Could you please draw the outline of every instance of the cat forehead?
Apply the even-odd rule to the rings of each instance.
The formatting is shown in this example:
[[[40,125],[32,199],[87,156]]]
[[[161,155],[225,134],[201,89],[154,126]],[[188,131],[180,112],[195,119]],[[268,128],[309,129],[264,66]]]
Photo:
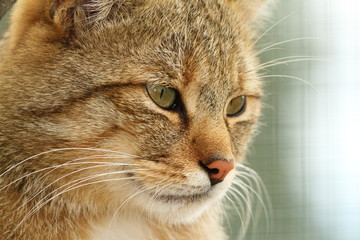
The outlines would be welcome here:
[[[215,86],[232,91],[238,90],[247,91],[251,95],[260,95],[260,83],[256,74],[253,70],[256,66],[256,61],[252,53],[251,31],[245,27],[239,27],[232,11],[214,1],[196,1],[187,4],[185,1],[174,1],[172,5],[167,1],[156,1],[146,6],[138,7],[138,12],[132,14],[129,18],[103,25],[97,34],[95,38],[86,36],[86,40],[95,39],[96,43],[92,45],[102,50],[107,48],[114,63],[121,68],[126,65],[133,70],[133,79],[166,85],[180,89],[192,82],[198,82],[200,86]]]

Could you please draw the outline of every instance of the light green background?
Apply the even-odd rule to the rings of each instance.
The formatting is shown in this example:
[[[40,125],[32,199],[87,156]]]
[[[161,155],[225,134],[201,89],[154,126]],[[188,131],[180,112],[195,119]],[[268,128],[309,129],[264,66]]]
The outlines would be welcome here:
[[[9,18],[8,20],[9,16],[9,12],[0,22],[0,37],[1,37],[7,26],[7,25]]]
[[[360,240],[360,234],[360,126],[360,83],[359,79],[360,57],[359,9],[360,5],[356,0],[302,0],[280,0],[274,10],[273,17],[265,24],[263,31],[284,17],[289,16],[270,31],[258,44],[259,49],[270,44],[296,38],[309,38],[277,46],[278,49],[261,55],[262,62],[289,56],[299,56],[303,59],[313,56],[322,59],[294,62],[269,68],[265,75],[288,75],[300,79],[280,78],[264,78],[266,94],[264,114],[261,121],[264,125],[255,140],[248,158],[249,163],[262,177],[269,191],[273,206],[272,229],[267,233],[264,229],[265,220],[260,222],[260,226],[247,235],[246,239],[268,240]],[[2,21],[0,28],[5,27]],[[241,224],[234,222],[235,226]]]

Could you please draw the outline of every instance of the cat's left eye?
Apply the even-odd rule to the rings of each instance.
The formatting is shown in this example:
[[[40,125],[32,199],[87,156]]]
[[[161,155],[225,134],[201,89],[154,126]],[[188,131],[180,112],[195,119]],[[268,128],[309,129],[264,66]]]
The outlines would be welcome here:
[[[177,105],[175,104],[177,95],[176,91],[172,88],[161,86],[162,85],[147,84],[146,87],[147,90],[149,95],[154,102],[161,107],[167,109],[172,109]]]
[[[229,103],[227,107],[226,112],[227,116],[231,117],[236,116],[241,114],[245,111],[246,107],[246,96],[240,96],[233,98]]]

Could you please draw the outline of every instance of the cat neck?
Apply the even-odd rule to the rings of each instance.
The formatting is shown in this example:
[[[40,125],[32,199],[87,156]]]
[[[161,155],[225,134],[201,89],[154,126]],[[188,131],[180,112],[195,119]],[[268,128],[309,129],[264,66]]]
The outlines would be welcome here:
[[[0,190],[0,203],[10,209],[5,217],[12,220],[9,222],[16,225],[7,226],[8,229],[15,229],[15,235],[8,235],[16,238],[6,238],[9,239],[32,239],[32,236],[37,236],[39,240],[47,239],[58,240],[95,240],[187,240],[191,239],[204,240],[227,239],[224,235],[221,223],[222,216],[219,204],[214,204],[207,209],[202,215],[185,224],[172,224],[156,220],[156,217],[152,217],[135,209],[128,207],[117,213],[106,208],[93,208],[89,205],[85,208],[81,208],[77,205],[69,204],[61,204],[58,202],[44,206],[37,212],[30,214],[31,207],[27,208],[22,208],[24,211],[22,215],[17,214],[13,214],[15,209],[21,208],[20,203],[23,201],[17,201],[20,197],[15,191],[7,195]],[[31,221],[32,224],[24,224],[24,216],[28,216],[29,213],[31,217],[25,221]],[[44,229],[41,236],[36,235],[39,228]],[[57,218],[56,222],[51,220]]]
[[[92,226],[92,233],[90,236],[89,240],[166,240],[184,240],[195,239],[199,240],[226,239],[220,226],[219,227],[220,216],[217,211],[206,212],[207,216],[203,216],[192,222],[187,224],[182,224],[172,225],[160,222],[148,217],[145,217],[140,214],[135,214],[117,217],[111,216],[106,217],[102,221],[94,223]],[[212,218],[207,217],[209,214],[213,216]]]

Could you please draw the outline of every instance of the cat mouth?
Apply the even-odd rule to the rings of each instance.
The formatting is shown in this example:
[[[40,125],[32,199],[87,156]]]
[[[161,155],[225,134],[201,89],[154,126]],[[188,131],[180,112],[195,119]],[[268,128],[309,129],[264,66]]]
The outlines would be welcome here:
[[[187,201],[185,202],[192,201],[201,200],[210,197],[210,191],[207,191],[207,192],[195,194],[187,195],[162,195],[156,196],[156,199],[163,202],[182,202]]]

